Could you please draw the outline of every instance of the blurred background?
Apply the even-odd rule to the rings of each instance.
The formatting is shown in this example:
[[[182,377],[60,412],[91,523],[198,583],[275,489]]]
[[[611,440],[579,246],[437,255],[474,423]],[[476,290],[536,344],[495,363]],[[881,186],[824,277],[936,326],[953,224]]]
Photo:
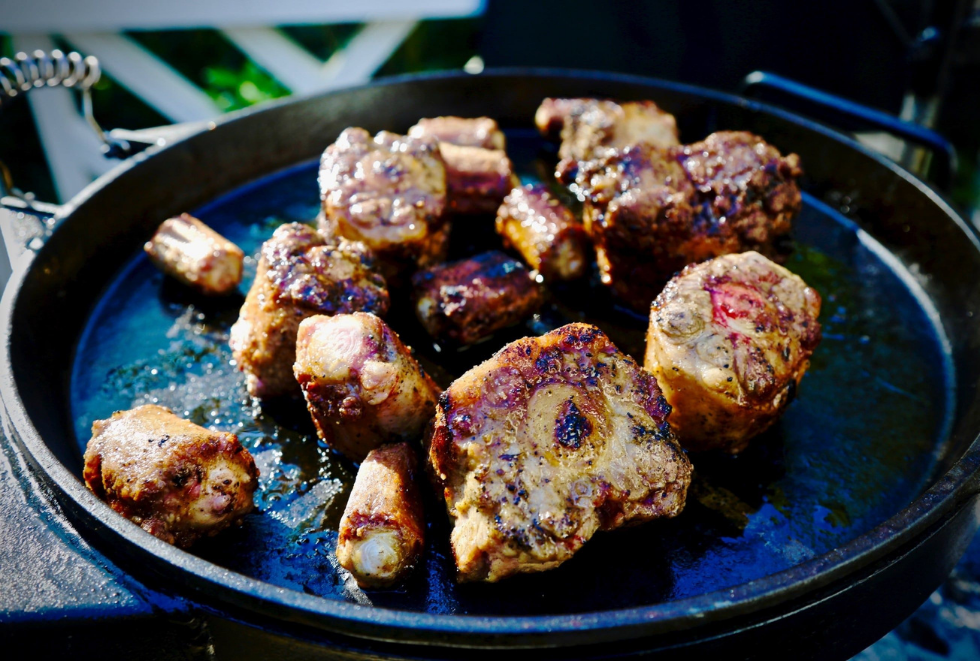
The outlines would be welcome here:
[[[483,68],[522,66],[562,67],[630,73],[738,92],[747,73],[763,69],[939,132],[955,146],[959,164],[947,196],[980,227],[980,0],[828,0],[818,3],[766,0],[744,3],[709,0],[693,2],[608,0],[600,5],[584,0],[509,2],[502,0],[360,0],[356,2],[285,0],[267,3],[236,0],[141,2],[134,0],[0,0],[0,55],[58,48],[98,56],[104,73],[92,92],[94,115],[105,129],[144,129],[176,123],[200,124],[226,113],[296,94],[314,94],[390,75],[450,69],[479,73]],[[78,114],[79,99],[66,89],[53,88],[0,103],[0,160],[8,166],[16,186],[44,201],[65,201],[115,163],[100,156],[98,139]],[[980,543],[975,543],[953,576],[913,617],[857,658],[886,660],[980,659]],[[858,125],[843,125],[861,139],[928,178],[929,161],[895,138]],[[816,113],[809,105],[781,97],[774,100],[805,115]]]
[[[737,92],[746,74],[763,69],[936,130],[956,145],[960,163],[949,195],[965,210],[980,207],[980,176],[977,169],[980,129],[980,0],[826,0],[818,5],[777,0],[755,0],[750,7],[721,0],[691,2],[610,0],[599,9],[587,0],[530,3],[501,0],[364,0],[355,4],[320,0],[283,0],[273,3],[177,0],[164,3],[117,0],[0,0],[0,55],[11,57],[18,51],[59,48],[99,57],[104,73],[93,92],[94,114],[104,128],[142,129],[177,122],[195,122],[293,94],[312,94],[389,75],[462,68],[475,73],[486,67],[525,66],[561,67],[634,73]],[[91,151],[99,146],[69,106],[79,101],[63,89],[31,94],[28,103],[6,103],[0,113],[0,159],[8,165],[18,186],[45,200],[65,200],[112,164]],[[901,161],[903,144],[866,130],[860,137]],[[922,164],[906,160],[903,164],[915,170]],[[790,107],[805,114],[811,107]]]

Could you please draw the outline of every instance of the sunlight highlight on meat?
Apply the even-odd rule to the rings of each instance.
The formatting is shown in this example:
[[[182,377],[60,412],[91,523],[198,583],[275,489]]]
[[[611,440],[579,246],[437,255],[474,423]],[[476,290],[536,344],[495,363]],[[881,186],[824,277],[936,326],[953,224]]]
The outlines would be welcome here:
[[[687,268],[670,282],[652,306],[647,341],[645,368],[655,375],[673,409],[671,423],[683,445],[690,450],[721,449],[735,454],[745,448],[751,438],[771,426],[790,403],[809,364],[809,359],[820,340],[820,295],[794,274],[756,252],[721,257]]]
[[[154,405],[144,405],[128,411],[115,412],[110,419],[95,421],[84,459],[84,479],[89,489],[114,510],[160,539],[185,549],[203,537],[212,536],[237,523],[253,509],[252,496],[258,485],[259,474],[252,457],[234,434],[211,431],[178,417],[168,409]]]
[[[428,439],[428,465],[455,524],[450,539],[461,581],[496,581],[517,573],[550,570],[567,560],[597,532],[678,514],[683,508],[692,468],[676,441],[667,420],[670,409],[653,377],[619,351],[597,327],[573,323],[544,335],[515,341],[456,380],[442,395]]]

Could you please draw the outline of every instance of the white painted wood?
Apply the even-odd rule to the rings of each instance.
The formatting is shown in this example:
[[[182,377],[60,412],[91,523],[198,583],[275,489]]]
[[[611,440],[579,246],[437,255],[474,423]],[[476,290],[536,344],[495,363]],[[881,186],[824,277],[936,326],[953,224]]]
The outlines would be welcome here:
[[[222,31],[227,38],[257,65],[269,73],[292,92],[302,94],[316,92],[326,85],[327,74],[321,61],[280,31],[273,28],[230,28]]]
[[[380,21],[367,24],[355,34],[344,48],[334,53],[325,64],[277,30],[244,28],[224,29],[224,34],[254,62],[275,77],[293,92],[304,94],[360,84],[369,80],[376,70],[386,62],[417,25],[416,20]]]
[[[108,33],[80,33],[73,32],[64,34],[65,38],[83,54],[96,56],[99,60],[103,71],[171,120],[177,122],[193,121],[211,118],[221,114],[221,110],[208,95],[161,60],[134,41],[120,34]]]
[[[324,89],[333,89],[355,85],[365,82],[389,59],[392,54],[414,29],[417,23],[414,19],[401,21],[380,21],[367,24],[350,40],[345,48],[333,54],[325,65],[329,83]]]
[[[27,96],[59,199],[65,202],[113,165],[101,155],[101,142],[84,119],[80,116],[71,92],[64,88],[44,88],[31,91]],[[13,49],[28,52],[38,49],[49,51],[56,48],[50,37],[42,35],[13,35]]]
[[[221,115],[221,109],[202,91],[164,62],[131,39],[111,31],[126,29],[140,29],[224,26],[224,34],[254,62],[274,76],[293,92],[305,94],[367,82],[415,28],[418,15],[430,18],[480,15],[485,9],[485,0],[359,0],[353,3],[330,0],[176,0],[148,3],[116,0],[6,0],[0,13],[0,28],[14,35],[15,50],[54,49],[54,44],[47,36],[23,36],[60,33],[81,53],[98,57],[104,72],[174,122],[195,122]],[[70,91],[56,88],[30,94],[30,103],[60,199],[67,200],[112,165],[100,153],[101,143],[77,112]],[[255,26],[348,22],[371,21],[324,64],[277,29]]]
[[[428,18],[458,17],[480,15],[484,9],[486,0],[166,0],[3,0],[0,21],[3,31],[11,33],[49,33],[188,28],[193,27],[258,27],[270,25],[315,24],[403,19],[424,16]]]

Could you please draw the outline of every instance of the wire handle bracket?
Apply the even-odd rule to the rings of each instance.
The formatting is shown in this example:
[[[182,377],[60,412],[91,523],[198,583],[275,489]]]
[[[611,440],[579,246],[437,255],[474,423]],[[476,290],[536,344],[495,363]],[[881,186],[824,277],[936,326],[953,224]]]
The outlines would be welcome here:
[[[111,136],[101,128],[94,115],[91,92],[92,87],[101,79],[101,69],[98,59],[93,56],[84,57],[75,51],[67,53],[57,49],[48,52],[38,49],[31,53],[19,52],[12,58],[0,57],[0,110],[33,90],[48,87],[62,87],[79,92],[81,99],[81,114],[102,143],[102,153],[108,157],[122,158],[132,154],[133,148],[128,141]],[[12,197],[31,203],[32,197],[15,188],[8,168],[0,161],[0,198]]]

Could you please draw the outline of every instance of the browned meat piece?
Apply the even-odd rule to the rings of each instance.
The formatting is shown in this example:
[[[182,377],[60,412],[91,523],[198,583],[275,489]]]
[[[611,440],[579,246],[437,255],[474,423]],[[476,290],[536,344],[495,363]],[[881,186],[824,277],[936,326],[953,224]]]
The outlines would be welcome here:
[[[520,322],[534,312],[542,302],[541,290],[523,264],[498,251],[490,251],[468,259],[441,265],[416,273],[413,277],[414,294],[417,317],[432,337],[463,345],[471,344],[495,331]]]
[[[202,537],[212,536],[237,523],[253,509],[252,496],[258,485],[259,474],[252,457],[234,434],[211,431],[176,416],[168,409],[154,405],[144,405],[128,411],[115,412],[110,419],[95,421],[84,457],[84,479],[89,489],[114,510],[160,539],[185,549]]]
[[[716,133],[696,145],[667,151],[644,144],[608,153],[605,157],[581,163],[574,182],[585,197],[584,223],[593,238],[603,282],[612,287],[617,296],[636,310],[645,310],[667,280],[684,266],[720,255],[755,250],[774,258],[779,257],[779,240],[789,233],[792,218],[801,208],[801,197],[795,179],[801,173],[795,153],[785,158],[759,137],[746,133]]]
[[[440,146],[440,152],[444,160],[446,169],[449,208],[459,214],[486,213],[493,213],[510,190],[520,182],[514,174],[511,162],[504,151],[484,149],[479,147],[459,146],[444,142]]]
[[[535,124],[541,134],[545,137],[552,140],[558,140],[566,122],[576,111],[580,116],[588,104],[589,99],[561,98],[545,98],[537,109],[535,115]]]
[[[678,145],[679,141],[675,117],[663,111],[652,101],[629,102],[621,104],[609,100],[585,99],[562,99],[546,98],[537,110],[535,120],[540,131],[548,137],[560,131],[561,141],[558,157],[563,160],[558,169],[565,181],[574,177],[574,172],[578,162],[600,157],[611,149],[620,149],[639,144],[645,144],[666,148]]]
[[[360,466],[340,524],[336,553],[340,565],[352,573],[361,588],[379,588],[390,587],[407,576],[418,562],[423,549],[425,525],[422,504],[415,476],[417,462],[414,452],[406,442],[371,450]]]
[[[756,252],[724,256],[689,267],[671,281],[656,300],[651,311],[645,363],[646,369],[655,375],[673,411],[670,421],[683,445],[690,450],[720,449],[733,453],[741,451],[754,436],[771,426],[791,401],[821,336],[818,318],[821,302],[819,294],[794,274]]]
[[[384,278],[373,270],[374,263],[370,252],[363,244],[341,240],[338,245],[327,245],[322,235],[308,226],[294,223],[283,225],[263,244],[255,278],[236,323],[231,329],[230,344],[240,369],[246,372],[248,392],[253,396],[263,398],[300,393],[292,372],[297,331],[301,321],[311,315],[346,313],[362,310],[382,315],[388,310],[389,298]]]
[[[488,117],[466,118],[449,116],[422,119],[409,130],[409,136],[415,138],[431,138],[439,141],[440,153],[446,166],[448,206],[451,210],[459,214],[493,213],[507,193],[517,182],[511,163],[504,151],[505,138],[494,120]]]
[[[186,213],[165,221],[161,224],[152,238],[144,246],[145,252],[158,268],[175,279],[207,295],[223,295],[235,290],[241,281],[244,255],[241,249],[196,218]]]
[[[582,277],[588,266],[588,238],[582,225],[561,202],[549,194],[545,186],[539,184],[514,188],[506,198],[497,213],[496,230],[504,239],[505,244],[516,249],[533,269],[537,270],[547,280],[567,280]]]
[[[681,167],[667,151],[646,144],[611,153],[604,158],[582,163],[577,180],[586,197],[583,218],[594,243],[601,278],[613,291],[618,298],[637,310],[646,310],[667,279],[687,264],[712,255],[710,249],[720,239],[696,223],[694,191]]]
[[[727,233],[736,236],[742,251],[751,249],[772,256],[774,240],[789,233],[792,219],[798,214],[802,206],[801,194],[796,180],[802,173],[799,156],[794,154],[783,157],[777,149],[758,136],[747,132],[717,132],[708,136],[704,141],[687,146],[680,150],[678,158],[699,194],[699,201],[703,206],[702,214]]]
[[[323,212],[321,227],[325,234],[364,242],[378,257],[384,275],[388,278],[442,261],[448,244],[448,226],[443,216],[446,205],[446,171],[435,140],[406,137],[383,131],[372,140],[364,129],[348,128],[325,151],[321,160],[319,178]]]
[[[450,539],[461,581],[496,581],[516,573],[548,570],[570,558],[595,532],[678,514],[683,508],[692,468],[675,440],[667,420],[670,410],[654,378],[619,351],[597,327],[572,323],[540,337],[519,339],[456,380],[440,398],[427,449],[432,477],[444,495],[454,526]]]
[[[409,129],[408,135],[415,138],[430,137],[442,142],[463,146],[479,147],[492,150],[505,150],[505,136],[498,126],[496,121],[489,117],[465,118],[450,116],[433,118],[423,118],[414,126]]]
[[[410,351],[381,319],[371,314],[353,313],[329,317],[317,315],[300,323],[296,346],[295,379],[301,386],[319,436],[332,447],[356,461],[363,459],[369,451],[386,443],[417,440],[433,414],[439,389],[413,358]]]

